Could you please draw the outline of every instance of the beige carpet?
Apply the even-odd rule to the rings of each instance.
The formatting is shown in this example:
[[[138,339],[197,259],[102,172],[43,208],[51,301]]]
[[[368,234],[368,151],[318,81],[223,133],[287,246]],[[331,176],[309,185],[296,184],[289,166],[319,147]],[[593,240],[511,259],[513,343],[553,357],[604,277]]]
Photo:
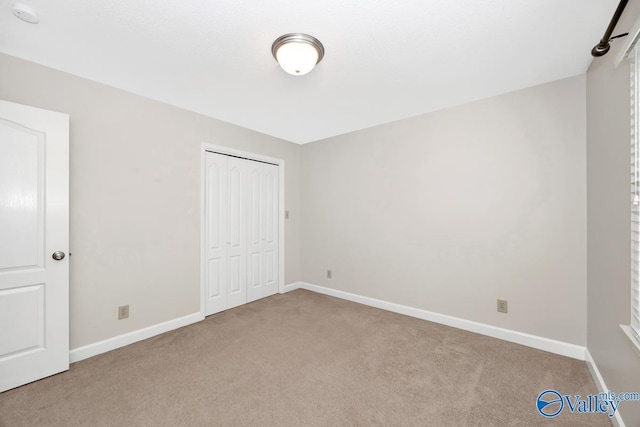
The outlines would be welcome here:
[[[8,427],[35,426],[369,426],[611,426],[605,415],[571,414],[565,409],[556,419],[546,420],[536,411],[535,400],[540,392],[551,387],[563,393],[584,395],[597,392],[585,363],[541,351],[297,289],[285,295],[278,295],[209,317],[205,321],[73,364],[67,372],[0,394],[0,425]]]

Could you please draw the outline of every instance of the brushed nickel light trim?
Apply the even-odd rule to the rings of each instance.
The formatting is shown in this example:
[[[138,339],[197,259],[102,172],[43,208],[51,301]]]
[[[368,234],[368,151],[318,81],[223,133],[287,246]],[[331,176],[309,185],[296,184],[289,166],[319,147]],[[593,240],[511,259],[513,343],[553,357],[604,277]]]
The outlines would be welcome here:
[[[315,49],[317,53],[317,59],[314,66],[318,64],[322,59],[325,52],[324,47],[320,41],[314,37],[310,35],[302,33],[289,33],[279,37],[273,42],[271,50],[273,56],[284,69],[283,65],[278,59],[278,50],[282,47],[290,43],[303,43],[309,45]],[[295,74],[285,69],[285,71],[291,74]]]

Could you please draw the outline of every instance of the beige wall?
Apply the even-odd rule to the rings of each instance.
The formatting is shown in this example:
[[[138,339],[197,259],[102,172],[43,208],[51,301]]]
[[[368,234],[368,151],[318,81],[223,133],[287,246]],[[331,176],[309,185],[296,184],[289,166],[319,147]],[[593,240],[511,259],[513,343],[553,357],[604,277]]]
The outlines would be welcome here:
[[[630,170],[630,137],[629,64],[625,61],[616,69],[614,63],[619,51],[627,42],[623,39],[614,42],[611,52],[601,58],[594,60],[587,74],[587,143],[588,237],[588,347],[608,387],[613,391],[640,391],[640,355],[634,353],[631,342],[622,332],[618,325],[630,323]],[[640,14],[640,2],[630,2],[616,28],[616,34],[628,31]],[[621,403],[620,411],[627,426],[640,426],[640,403]]]
[[[75,348],[199,311],[200,191],[200,148],[203,141],[284,159],[286,172],[285,185],[285,208],[292,212],[285,225],[285,283],[299,281],[300,250],[299,239],[300,209],[299,164],[300,146],[283,141],[213,119],[15,58],[0,54],[0,98],[6,100],[70,114],[70,228],[71,273],[70,293],[71,347]],[[117,305],[130,304],[130,319],[117,321]]]
[[[595,61],[587,74],[429,114],[301,146],[296,145],[12,57],[0,54],[0,95],[2,99],[68,113],[71,117],[71,344],[74,348],[199,311],[199,283],[200,141],[286,159],[285,205],[292,215],[286,223],[286,284],[298,280],[589,347],[610,389],[617,391],[636,391],[640,380],[640,360],[617,325],[629,322],[629,318],[628,65],[613,69],[614,51]],[[628,425],[640,424],[640,405],[623,404],[621,410]],[[640,12],[640,4],[631,2],[618,29],[627,29]],[[131,319],[116,321],[116,306],[131,304]],[[496,313],[496,297],[509,300],[509,315]],[[326,268],[333,269],[333,280],[325,279]]]
[[[303,280],[314,284],[571,343],[586,345],[586,264],[585,77],[584,75],[321,141],[303,145],[302,192],[303,218]],[[509,315],[496,312],[496,298],[509,300]],[[333,269],[333,279],[326,279],[327,268]]]

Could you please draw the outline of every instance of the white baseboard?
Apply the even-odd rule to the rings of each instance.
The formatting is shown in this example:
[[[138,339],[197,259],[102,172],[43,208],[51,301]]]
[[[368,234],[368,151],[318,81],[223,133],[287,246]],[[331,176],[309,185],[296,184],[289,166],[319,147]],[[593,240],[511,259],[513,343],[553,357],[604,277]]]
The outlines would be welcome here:
[[[605,392],[609,391],[599,370],[593,358],[588,349],[585,350],[585,356],[586,362],[592,377],[595,383],[598,388],[599,392]],[[616,412],[614,417],[610,419],[614,427],[625,427],[625,424],[623,420],[619,410]]]
[[[69,355],[70,363],[76,362],[103,353],[158,335],[172,330],[198,322],[204,319],[201,313],[197,312],[192,314],[134,331],[85,346],[79,347],[71,350]]]
[[[397,313],[437,323],[523,345],[584,361],[586,348],[582,346],[502,328],[429,311],[371,298],[307,283],[301,282],[296,284],[291,290],[299,288],[343,299],[362,304]]]
[[[284,287],[284,292],[280,292],[282,293],[284,293],[297,289],[298,289],[304,284],[301,282],[292,282],[294,283],[286,284]]]

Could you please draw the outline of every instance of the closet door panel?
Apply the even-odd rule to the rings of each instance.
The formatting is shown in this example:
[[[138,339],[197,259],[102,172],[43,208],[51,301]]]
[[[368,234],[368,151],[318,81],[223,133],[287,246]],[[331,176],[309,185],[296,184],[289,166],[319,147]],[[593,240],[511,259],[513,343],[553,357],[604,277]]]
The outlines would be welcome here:
[[[265,202],[263,215],[265,222],[265,228],[263,232],[264,274],[264,282],[263,296],[268,296],[277,293],[278,287],[278,234],[278,166],[265,164],[263,167],[263,171],[265,186]]]
[[[227,246],[225,237],[227,218],[227,156],[211,153],[206,153],[206,188],[207,192],[205,209],[206,257],[205,280],[207,287],[207,298],[205,302],[206,314],[211,314],[227,309],[227,294],[226,290],[227,278]]]
[[[249,223],[250,235],[248,239],[250,277],[247,296],[247,301],[253,301],[276,293],[278,280],[277,274],[278,258],[278,247],[277,243],[278,229],[278,166],[255,162],[251,162],[249,177],[250,175],[249,216]]]
[[[221,277],[221,261],[219,258],[216,258],[208,260],[207,270],[209,290],[209,299],[212,301],[221,297],[221,287],[223,281]]]
[[[277,166],[269,165],[265,165],[265,187],[266,192],[265,213],[265,244],[276,244],[278,229],[277,213],[278,208],[277,204],[278,198],[278,170]]]
[[[228,284],[229,300],[228,309],[246,303],[246,253],[247,249],[246,228],[246,164],[247,160],[229,157],[228,162],[228,220],[227,235],[228,257]]]
[[[261,255],[260,251],[251,253],[250,257],[251,261],[250,269],[251,275],[251,279],[249,282],[249,288],[256,288],[260,287],[261,283],[261,270],[260,270],[262,262],[261,261]]]
[[[261,230],[261,202],[260,197],[261,193],[260,189],[261,185],[261,181],[260,164],[256,162],[252,162],[249,167],[250,185],[250,190],[248,200],[249,205],[248,209],[249,217],[249,243],[251,247],[259,247],[261,242],[260,240]]]
[[[262,242],[261,237],[263,228],[262,209],[263,202],[262,197],[263,176],[262,171],[262,163],[250,161],[248,161],[249,191],[247,200],[248,228],[248,270],[249,278],[247,286],[247,303],[262,298],[262,292],[261,288],[263,283],[262,276]]]

